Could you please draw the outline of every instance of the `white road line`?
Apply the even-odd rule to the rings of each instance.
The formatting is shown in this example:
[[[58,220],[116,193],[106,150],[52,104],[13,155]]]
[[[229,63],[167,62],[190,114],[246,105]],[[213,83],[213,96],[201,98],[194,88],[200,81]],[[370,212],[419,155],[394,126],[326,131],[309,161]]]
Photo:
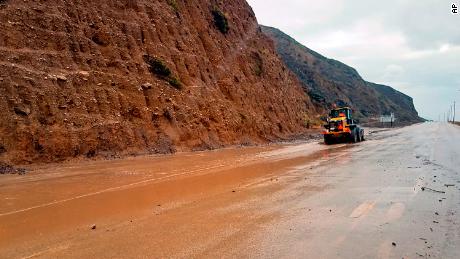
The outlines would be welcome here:
[[[60,200],[52,202],[42,204],[22,209],[14,211],[4,213],[0,214],[0,217],[28,211],[35,209],[46,207],[66,202],[78,199],[97,195],[108,192],[122,189],[151,182],[158,181],[178,176],[185,175],[193,173],[207,170],[221,168],[227,165],[219,165],[217,166],[209,167],[180,173],[169,175],[164,177],[149,179],[120,186],[108,188],[103,190],[91,193],[81,195],[70,198]]]
[[[361,204],[356,208],[353,211],[350,215],[349,217],[354,218],[358,218],[369,213],[373,208],[375,206],[376,202],[372,202],[368,201]]]

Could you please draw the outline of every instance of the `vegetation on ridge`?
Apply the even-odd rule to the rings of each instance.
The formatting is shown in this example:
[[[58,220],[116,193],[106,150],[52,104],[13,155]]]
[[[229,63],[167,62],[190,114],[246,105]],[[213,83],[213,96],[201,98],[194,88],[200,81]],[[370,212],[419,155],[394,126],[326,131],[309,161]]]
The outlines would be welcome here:
[[[144,61],[148,64],[149,68],[149,70],[151,73],[156,75],[162,79],[168,82],[170,85],[179,90],[182,89],[182,84],[179,79],[175,77],[167,65],[161,59],[147,55],[144,56]]]
[[[214,22],[216,26],[219,30],[220,31],[225,34],[228,33],[229,29],[228,19],[227,18],[223,12],[217,9],[215,9],[212,11],[213,19],[214,17]]]

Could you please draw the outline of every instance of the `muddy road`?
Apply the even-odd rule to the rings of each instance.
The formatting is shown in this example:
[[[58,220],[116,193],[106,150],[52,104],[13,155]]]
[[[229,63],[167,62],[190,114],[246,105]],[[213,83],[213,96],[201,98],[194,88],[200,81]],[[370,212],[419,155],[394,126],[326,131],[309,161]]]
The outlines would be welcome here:
[[[26,175],[0,175],[0,258],[142,258],[189,257],[325,258],[460,258],[460,127],[441,123],[427,123],[399,129],[378,132],[367,136],[369,140],[355,145],[345,144],[327,146],[316,142],[179,154],[165,157],[140,157],[122,160],[73,163],[36,167]]]

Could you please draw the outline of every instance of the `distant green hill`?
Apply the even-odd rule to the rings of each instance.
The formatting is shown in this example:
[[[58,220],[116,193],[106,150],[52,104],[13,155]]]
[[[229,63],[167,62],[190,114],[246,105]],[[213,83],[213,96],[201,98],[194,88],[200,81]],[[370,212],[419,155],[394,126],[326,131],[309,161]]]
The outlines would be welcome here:
[[[305,91],[309,94],[313,101],[327,109],[331,107],[335,104],[341,106],[345,105],[350,106],[354,109],[356,117],[365,122],[377,117],[382,114],[387,114],[394,112],[400,123],[408,124],[422,121],[414,107],[412,98],[388,86],[368,82],[362,79],[358,72],[353,68],[339,61],[325,57],[318,53],[304,46],[289,36],[278,29],[264,26],[262,28],[263,32],[273,40],[275,44],[277,52],[290,70],[303,82]]]

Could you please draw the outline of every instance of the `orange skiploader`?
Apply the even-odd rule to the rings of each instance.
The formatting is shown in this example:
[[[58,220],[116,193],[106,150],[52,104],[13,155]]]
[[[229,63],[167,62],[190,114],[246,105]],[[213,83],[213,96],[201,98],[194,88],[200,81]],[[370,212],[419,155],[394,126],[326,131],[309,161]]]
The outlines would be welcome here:
[[[326,130],[323,132],[325,144],[331,144],[335,142],[342,141],[349,141],[355,143],[360,141],[364,141],[364,130],[357,125],[357,121],[352,119],[352,112],[351,108],[347,107],[340,107],[342,108],[332,109],[327,120],[328,124],[324,125]]]

